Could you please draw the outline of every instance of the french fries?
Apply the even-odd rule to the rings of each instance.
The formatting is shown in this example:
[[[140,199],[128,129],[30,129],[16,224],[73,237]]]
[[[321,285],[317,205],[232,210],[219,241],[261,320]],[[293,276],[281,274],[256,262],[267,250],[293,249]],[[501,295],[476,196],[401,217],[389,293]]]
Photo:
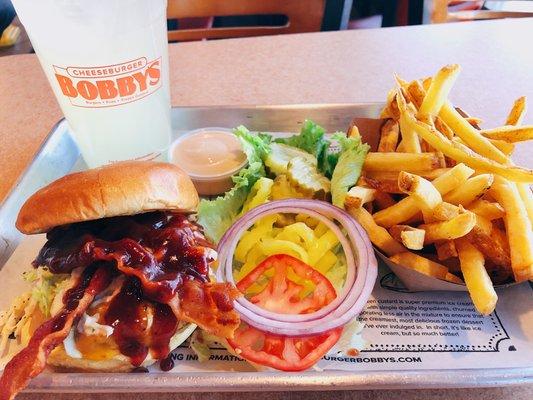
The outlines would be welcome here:
[[[389,118],[391,118],[398,122],[399,116],[399,112],[396,99],[396,90],[394,89],[390,91],[389,92],[387,96],[387,104],[381,113],[380,118],[384,119]]]
[[[401,171],[365,171],[365,177],[371,178],[380,181],[393,181],[397,182],[399,175]],[[438,168],[430,170],[424,170],[416,171],[416,175],[431,181],[442,175],[450,170],[450,168]]]
[[[375,198],[374,202],[376,206],[380,209],[388,208],[396,203],[392,196],[388,193],[383,192],[378,190],[375,194]]]
[[[348,192],[346,196],[345,203],[347,202],[349,203],[349,207],[360,208],[365,204],[374,200],[375,198],[376,190],[370,188],[359,186],[353,186]]]
[[[476,309],[483,315],[489,315],[494,309],[498,298],[492,285],[533,279],[533,193],[530,186],[533,181],[533,170],[514,165],[509,157],[514,151],[516,143],[533,139],[533,125],[521,126],[526,108],[525,96],[516,100],[503,126],[490,129],[480,129],[482,119],[468,115],[451,104],[448,97],[460,69],[456,64],[442,68],[435,76],[408,82],[396,76],[397,88],[390,91],[382,115],[388,119],[382,128],[378,152],[372,153],[365,163],[360,183],[375,191],[372,197],[361,209],[356,207],[362,200],[357,200],[351,212],[367,230],[373,243],[387,254],[392,262],[441,280],[466,285]]]
[[[461,271],[475,307],[483,315],[489,315],[494,311],[496,304],[498,298],[488,274],[485,268],[485,260],[482,253],[466,239],[462,238],[456,240],[456,245],[461,267]]]
[[[397,152],[401,152],[401,153],[405,152],[405,150],[403,140],[401,140],[398,145],[396,150]]]
[[[498,203],[489,201],[482,199],[478,199],[470,204],[467,208],[470,211],[489,220],[493,220],[503,218],[505,215],[505,211],[502,206]]]
[[[511,110],[506,120],[505,125],[520,125],[523,119],[524,115],[526,111],[526,97],[522,96],[515,101]]]
[[[446,102],[447,98],[460,71],[459,65],[453,64],[444,67],[440,70],[437,73],[433,78],[418,112],[418,118],[424,119],[426,115],[433,117],[439,114],[440,110]]]
[[[505,270],[511,270],[511,263],[509,245],[505,234],[490,222],[479,215],[478,214],[476,224],[472,230],[467,236],[468,240],[481,251],[486,258],[496,265]]]
[[[435,153],[406,153],[384,152],[369,152],[365,159],[363,168],[367,171],[400,171],[404,170],[411,171],[426,170],[443,167],[441,158]]]
[[[446,281],[461,285],[465,282],[455,275],[449,272],[448,272],[445,277],[445,279]]]
[[[415,129],[420,136],[436,149],[440,151],[447,156],[476,169],[501,175],[512,181],[528,183],[533,183],[533,171],[519,167],[502,164],[491,159],[481,156],[460,143],[450,141],[439,132],[428,125],[417,121],[412,115],[402,112],[401,118],[405,118],[409,127]],[[497,149],[484,138],[494,150],[507,160],[506,156]],[[464,122],[470,127],[468,123]]]
[[[450,203],[443,202],[433,209],[432,216],[433,219],[439,221],[447,221],[452,219],[456,217],[460,214],[464,212],[463,206],[456,206]]]
[[[506,142],[513,143],[530,140],[533,140],[533,126],[516,126],[509,125],[501,127],[487,130],[482,130],[481,133],[484,136],[489,139],[497,140],[501,140]]]
[[[416,228],[406,225],[396,225],[391,227],[389,231],[392,237],[396,240],[400,242],[407,248],[413,250],[422,250],[424,243],[425,231],[421,229]]]
[[[384,252],[388,257],[406,251],[406,248],[392,237],[386,229],[377,225],[369,212],[363,208],[356,208],[347,206],[347,210],[363,227],[367,232],[372,243]]]
[[[409,94],[412,100],[417,108],[421,108],[420,107],[426,95],[426,91],[423,86],[421,82],[419,80],[415,80],[410,83],[409,83],[407,87],[407,91]]]
[[[398,181],[389,179],[384,180],[380,180],[367,177],[360,177],[360,183],[373,189],[392,194],[397,194],[402,193],[398,185]]]
[[[348,137],[361,137],[360,132],[357,126],[355,125],[353,125],[348,133]]]
[[[492,187],[490,191],[491,196],[497,200],[505,210],[505,223],[510,247],[511,265],[515,280],[519,282],[533,278],[533,234],[531,221],[529,220],[526,209],[515,184],[498,177]]]
[[[421,153],[422,151],[420,141],[415,131],[414,131],[407,126],[402,126],[402,121],[400,118],[400,128],[402,131],[402,151],[406,153]]]
[[[456,250],[455,242],[452,240],[446,240],[446,241],[435,243],[435,247],[437,252],[437,256],[439,260],[447,260],[451,258],[458,257],[457,248]]]
[[[476,128],[481,124],[482,124],[483,120],[477,117],[465,117],[466,121]]]
[[[451,129],[441,118],[437,116],[434,121],[434,125],[437,130],[444,135],[447,139],[452,140],[454,136],[454,132]]]
[[[420,209],[429,211],[433,209],[442,202],[442,196],[431,182],[419,176],[402,171],[399,175],[398,180],[398,186],[402,192],[414,198]]]
[[[494,176],[491,174],[482,174],[468,179],[465,184],[444,195],[444,200],[449,203],[456,205],[462,204],[460,205],[466,206],[483,195],[491,186],[494,180]]]
[[[503,153],[507,156],[510,156],[513,152],[515,148],[515,147],[514,143],[511,143],[503,140],[493,139],[489,139],[490,142]]]
[[[533,193],[529,185],[520,183],[516,185],[519,192],[521,198],[524,203],[528,216],[532,225],[533,225]]]
[[[381,135],[377,151],[380,152],[394,152],[397,146],[399,134],[399,126],[398,122],[392,119],[388,119],[382,127],[381,130]]]
[[[460,138],[474,151],[480,155],[496,161],[500,163],[507,163],[507,157],[499,150],[464,118],[459,113],[451,104],[447,103],[441,109],[440,116],[443,120],[452,130]]]
[[[456,239],[465,236],[472,230],[476,223],[476,215],[470,212],[465,212],[447,221],[443,221],[420,225],[419,228],[425,230],[425,235],[424,244],[428,244],[448,240]]]
[[[416,215],[420,210],[415,199],[411,197],[406,197],[391,207],[384,209],[374,214],[373,217],[377,224],[388,228],[401,223]],[[458,165],[436,179],[432,182],[436,189],[443,195],[463,184],[475,171],[463,164]]]

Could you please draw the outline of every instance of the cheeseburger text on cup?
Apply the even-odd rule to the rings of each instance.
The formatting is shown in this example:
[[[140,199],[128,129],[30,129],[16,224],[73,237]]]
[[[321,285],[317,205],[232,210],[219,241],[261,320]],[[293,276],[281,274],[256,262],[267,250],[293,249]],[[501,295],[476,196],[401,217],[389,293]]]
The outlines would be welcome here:
[[[107,66],[87,67],[65,67],[54,66],[55,76],[62,94],[67,97],[72,105],[83,107],[109,107],[131,102],[147,96],[156,91],[161,85],[161,58],[147,62],[146,57],[142,57],[134,60],[119,64]]]

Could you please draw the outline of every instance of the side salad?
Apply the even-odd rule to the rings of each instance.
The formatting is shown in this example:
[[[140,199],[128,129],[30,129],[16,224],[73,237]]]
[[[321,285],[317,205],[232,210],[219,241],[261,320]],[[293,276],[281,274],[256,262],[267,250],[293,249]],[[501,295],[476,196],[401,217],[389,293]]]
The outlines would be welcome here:
[[[369,146],[361,142],[360,136],[348,137],[342,132],[327,136],[323,128],[307,119],[298,135],[279,139],[264,133],[253,134],[242,125],[234,130],[247,156],[248,166],[233,178],[235,187],[214,200],[203,199],[199,205],[198,222],[204,227],[206,236],[218,245],[217,281],[233,283],[243,295],[235,301],[235,309],[240,313],[241,323],[233,338],[213,338],[234,353],[255,365],[289,371],[298,371],[310,368],[332,349],[350,354],[356,353],[363,343],[360,337],[362,326],[355,319],[366,303],[377,274],[376,262],[370,243],[363,230],[343,209],[347,193],[358,181]],[[207,356],[209,339],[198,332],[190,345],[204,360]],[[358,346],[343,349],[339,346]]]
[[[324,200],[331,200],[334,205],[343,208],[344,199],[349,188],[355,185],[360,176],[364,161],[370,147],[361,141],[360,136],[348,137],[342,132],[334,133],[331,137],[327,136],[324,129],[310,120],[305,120],[299,134],[286,138],[277,138],[265,133],[253,134],[245,126],[240,126],[234,130],[235,135],[239,138],[248,160],[248,166],[241,170],[239,174],[233,177],[234,185],[231,190],[213,200],[203,199],[199,206],[198,221],[204,228],[208,238],[217,243],[230,226],[243,214],[258,205],[267,201],[291,198],[308,198]]]

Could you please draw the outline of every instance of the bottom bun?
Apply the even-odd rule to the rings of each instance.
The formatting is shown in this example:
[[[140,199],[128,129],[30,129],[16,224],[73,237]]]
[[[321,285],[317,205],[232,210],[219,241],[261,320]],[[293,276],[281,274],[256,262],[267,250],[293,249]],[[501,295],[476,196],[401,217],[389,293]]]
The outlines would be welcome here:
[[[128,357],[121,354],[117,354],[108,359],[100,360],[92,360],[81,358],[73,358],[67,354],[62,343],[52,351],[46,363],[56,369],[85,372],[128,372],[136,368],[130,361]],[[169,344],[170,349],[174,350],[184,342],[193,332],[196,328],[195,324],[187,323],[178,329],[176,333],[171,339]],[[141,366],[146,368],[158,361],[149,354]]]

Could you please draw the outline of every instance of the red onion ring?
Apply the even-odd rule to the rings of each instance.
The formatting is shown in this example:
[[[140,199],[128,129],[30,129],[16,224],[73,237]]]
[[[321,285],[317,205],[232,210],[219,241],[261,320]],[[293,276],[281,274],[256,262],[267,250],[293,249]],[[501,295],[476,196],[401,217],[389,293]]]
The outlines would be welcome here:
[[[345,252],[347,260],[347,274],[345,283],[341,292],[334,301],[323,308],[313,313],[296,315],[292,314],[278,314],[258,307],[242,296],[235,301],[235,308],[241,315],[243,321],[261,330],[277,334],[289,336],[302,336],[316,334],[327,331],[346,324],[360,313],[365,305],[370,295],[377,276],[377,262],[369,239],[362,227],[348,214],[343,210],[325,202],[314,200],[298,200],[290,199],[266,203],[253,209],[242,217],[225,233],[218,246],[219,256],[219,267],[217,271],[217,280],[234,283],[233,272],[233,255],[238,242],[242,234],[247,230],[259,219],[267,215],[283,212],[288,213],[301,213],[309,215],[323,222],[337,234]],[[349,239],[349,243],[338,227],[330,219],[336,219],[346,231]],[[354,251],[358,262],[357,268],[355,262]]]
[[[277,314],[259,307],[245,299],[246,302],[245,307],[259,315],[267,318],[271,318],[275,315],[279,321],[294,322],[313,320],[328,314],[339,306],[348,294],[349,285],[344,285],[340,294],[338,294],[334,301],[316,312],[307,314]],[[346,282],[353,282],[355,278],[356,269],[353,252],[350,244],[341,231],[332,221],[315,211],[307,210],[304,213],[313,217],[323,223],[336,234],[346,255],[347,263],[347,271]],[[299,213],[303,209],[299,208],[283,206],[272,208],[265,212],[254,212],[239,230],[242,233],[249,229],[256,221],[268,215],[280,213]],[[224,246],[227,252],[233,254],[240,238],[240,235],[236,235],[228,242],[228,246]],[[233,275],[233,269],[226,268],[225,281],[232,283],[236,286]]]

